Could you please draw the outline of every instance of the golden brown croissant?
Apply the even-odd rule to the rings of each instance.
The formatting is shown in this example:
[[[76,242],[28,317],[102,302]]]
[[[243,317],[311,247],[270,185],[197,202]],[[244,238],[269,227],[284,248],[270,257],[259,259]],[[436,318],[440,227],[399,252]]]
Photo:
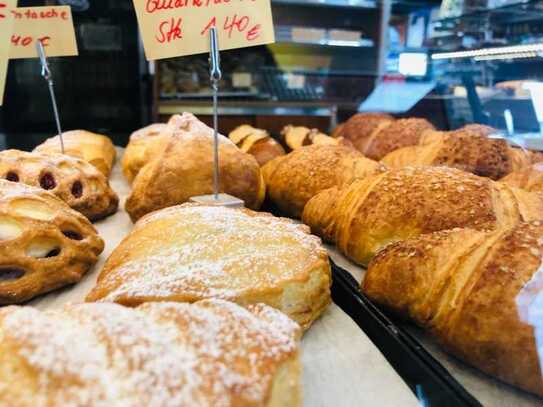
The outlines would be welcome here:
[[[346,185],[356,179],[384,171],[384,166],[376,162],[366,158],[359,152],[349,147],[328,145],[314,145],[298,149],[285,156],[277,158],[267,163],[263,168],[269,198],[279,209],[289,216],[300,217],[304,207],[308,200],[321,191],[330,187]]]
[[[317,129],[311,129],[306,127],[289,125],[282,128],[281,134],[286,145],[293,151],[302,147],[316,144],[319,145],[341,145],[352,146],[351,142],[341,137],[333,138],[321,132]]]
[[[468,227],[481,230],[512,226],[520,222],[540,219],[543,215],[543,195],[532,193],[518,189],[455,169],[444,167],[408,167],[392,170],[357,181],[342,189],[325,190],[310,200],[305,207],[302,219],[317,234],[324,238],[335,242],[340,251],[357,263],[366,265],[377,252],[390,243],[421,234],[459,227]]]
[[[499,181],[505,183],[510,186],[523,189],[528,191],[539,192],[543,192],[543,163],[538,163],[520,169],[508,175]]]
[[[339,136],[341,136],[350,141],[356,149],[366,155],[366,151],[370,141],[370,137],[375,133],[392,123],[395,119],[391,115],[384,113],[357,113],[344,123],[340,130]]]
[[[543,227],[540,221],[518,224],[513,229],[485,232],[468,229],[457,229],[424,235],[388,246],[371,261],[361,289],[374,301],[412,320],[429,331],[447,350],[472,365],[513,385],[543,396],[543,382],[540,362],[541,346],[535,336],[541,337],[543,326],[541,311],[543,292],[540,267],[542,261]]]
[[[24,302],[35,296],[78,281],[96,262],[105,245],[90,222],[81,214],[71,209],[61,200],[47,191],[23,184],[0,180],[0,305]]]
[[[445,166],[457,168],[478,175],[488,177],[495,180],[499,179],[518,168],[528,165],[530,161],[529,157],[520,150],[515,150],[508,146],[507,142],[502,139],[491,139],[470,130],[459,129],[453,132],[426,132],[421,140],[420,145],[407,147],[393,151],[383,158],[382,162],[393,168],[399,168],[409,166]]]
[[[256,159],[260,166],[262,166],[272,159],[286,154],[284,148],[275,140],[271,137],[267,131],[255,128],[249,125],[241,125],[229,133],[228,138],[235,144],[245,153],[253,155]]]
[[[95,166],[104,176],[109,177],[112,168],[116,157],[116,152],[114,146],[109,137],[83,130],[68,131],[63,133],[63,138],[65,149],[65,154],[82,159]],[[61,153],[60,138],[56,136],[46,140],[46,141],[34,149],[35,152],[56,153]]]
[[[187,204],[164,209],[148,215],[139,221],[132,232],[114,251],[107,261],[98,279],[97,285],[87,297],[88,301],[110,301],[132,306],[151,301],[172,301],[191,302],[212,297],[227,299],[242,304],[263,302],[282,311],[306,329],[318,318],[330,302],[330,268],[327,253],[317,237],[309,235],[309,228],[289,219],[279,218],[245,209],[234,209]]]
[[[149,162],[143,167],[134,180],[132,192],[126,202],[126,209],[133,221],[148,213],[156,210],[186,202],[193,196],[205,195],[213,193],[213,131],[189,112],[177,117],[176,130],[159,146],[155,146]],[[253,209],[259,208],[265,196],[265,185],[259,165],[254,157],[241,151],[226,137],[219,135],[220,190],[243,200],[247,207]]]
[[[299,355],[299,327],[281,313],[262,304],[243,307],[221,300],[207,300],[192,304],[168,303],[151,303],[132,309],[113,304],[78,304],[43,312],[31,307],[6,307],[0,311],[0,406],[119,406],[128,407],[151,406],[155,407],[178,406],[288,406],[297,407],[301,405],[301,365]]]
[[[15,182],[19,182],[41,188],[50,191],[65,202],[73,209],[80,212],[92,221],[106,217],[116,212],[118,205],[118,198],[116,194],[111,188],[106,177],[93,166],[85,161],[65,155],[54,153],[32,153],[16,150],[5,150],[0,153],[0,177]]]

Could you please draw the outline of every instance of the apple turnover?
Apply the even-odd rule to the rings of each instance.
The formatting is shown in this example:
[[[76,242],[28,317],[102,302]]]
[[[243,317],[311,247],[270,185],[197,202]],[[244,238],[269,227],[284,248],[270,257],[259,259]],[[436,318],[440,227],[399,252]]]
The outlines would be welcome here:
[[[71,209],[62,201],[52,194],[41,189],[19,183],[15,183],[0,179],[0,305],[18,303],[28,300],[35,296],[78,281],[88,271],[104,248],[104,244],[89,221],[81,214]]]
[[[110,256],[99,276],[96,286],[87,297],[87,301],[108,301],[133,306],[152,301],[168,301],[191,302],[214,297],[233,301],[243,305],[262,302],[279,309],[296,321],[305,329],[320,315],[330,302],[330,266],[327,254],[318,237],[310,235],[308,227],[285,218],[279,218],[245,209],[231,209],[223,207],[186,204],[164,209],[148,215],[140,220],[132,231]]]
[[[178,406],[297,406],[301,406],[301,365],[299,355],[299,326],[279,312],[261,304],[243,307],[221,300],[206,300],[195,304],[151,303],[132,309],[113,304],[88,304],[68,305],[61,309],[42,312],[31,307],[8,307],[0,310],[0,406],[151,406],[155,407]]]
[[[32,153],[16,150],[5,150],[0,153],[0,177],[13,182],[18,182],[48,190],[68,204],[73,209],[80,212],[92,221],[106,217],[116,212],[119,200],[117,195],[111,188],[106,177],[90,164],[80,159],[56,153]]]

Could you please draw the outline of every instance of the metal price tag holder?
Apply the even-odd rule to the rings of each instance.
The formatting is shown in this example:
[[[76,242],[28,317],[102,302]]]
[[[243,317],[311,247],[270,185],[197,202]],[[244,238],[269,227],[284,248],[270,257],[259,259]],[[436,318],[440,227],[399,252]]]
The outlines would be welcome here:
[[[223,76],[220,67],[220,58],[219,47],[216,28],[211,26],[210,31],[210,79],[213,95],[213,125],[214,129],[213,140],[214,140],[213,147],[213,194],[193,197],[189,200],[192,202],[208,205],[224,206],[231,207],[243,207],[245,202],[233,196],[224,193],[220,193],[219,143],[218,120],[218,96],[219,82]]]
[[[36,46],[37,52],[40,60],[41,68],[41,75],[46,81],[48,85],[55,120],[58,134],[60,141],[61,151],[63,155],[65,152],[64,143],[60,121],[59,114],[54,91],[54,85],[51,71],[48,65],[46,54],[42,43],[40,40],[36,40]]]

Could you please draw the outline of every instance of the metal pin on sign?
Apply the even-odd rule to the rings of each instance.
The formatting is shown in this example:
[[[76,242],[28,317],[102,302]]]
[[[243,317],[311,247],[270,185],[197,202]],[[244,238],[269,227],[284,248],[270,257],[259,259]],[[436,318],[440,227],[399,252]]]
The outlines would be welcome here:
[[[65,153],[64,144],[58,109],[55,96],[54,90],[54,86],[52,76],[50,69],[48,65],[46,54],[42,43],[40,40],[36,40],[36,46],[37,52],[40,60],[41,66],[41,75],[46,81],[48,85],[49,91],[55,119],[58,135],[60,140],[61,150],[63,154]]]
[[[219,82],[222,76],[220,68],[220,58],[218,41],[216,28],[211,26],[210,31],[210,78],[213,95],[213,116],[214,138],[214,163],[213,184],[213,188],[215,200],[219,199],[220,178],[219,167],[219,149],[218,126],[218,94]]]

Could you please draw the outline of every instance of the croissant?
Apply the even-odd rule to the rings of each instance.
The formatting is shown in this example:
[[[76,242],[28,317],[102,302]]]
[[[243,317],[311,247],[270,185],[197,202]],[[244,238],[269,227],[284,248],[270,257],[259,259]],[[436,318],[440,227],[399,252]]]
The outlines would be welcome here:
[[[292,150],[295,150],[302,147],[316,144],[321,145],[341,145],[352,146],[351,142],[341,137],[333,138],[321,132],[317,129],[311,129],[306,127],[289,125],[284,127],[281,133],[286,145]]]
[[[499,181],[502,182],[510,186],[523,189],[528,191],[539,192],[543,192],[543,163],[538,163],[520,169],[508,175]]]
[[[390,124],[395,120],[391,115],[384,113],[357,113],[347,120],[338,131],[339,135],[350,141],[356,149],[366,155],[367,155],[367,148],[370,143],[370,139],[372,134],[376,133]]]
[[[357,181],[346,187],[326,190],[312,198],[305,207],[302,218],[303,222],[311,227],[313,232],[327,240],[335,242],[340,251],[357,263],[366,265],[376,253],[389,243],[409,238],[420,234],[460,227],[466,227],[481,230],[512,226],[519,222],[541,219],[543,212],[543,196],[518,189],[455,169],[444,167],[408,167],[392,170]]]
[[[132,192],[128,198],[125,207],[133,221],[152,211],[186,202],[193,196],[205,195],[213,193],[213,131],[189,112],[177,117],[176,130],[159,146],[155,145],[150,160],[140,171],[134,180]],[[243,200],[247,207],[253,209],[259,208],[265,196],[265,186],[259,166],[254,157],[241,151],[226,137],[219,135],[219,152],[220,190]]]
[[[79,281],[95,262],[105,246],[90,222],[81,214],[71,209],[61,200],[47,191],[20,183],[16,183],[0,179],[0,305],[24,302],[36,296]],[[0,373],[3,365],[0,361]],[[3,393],[0,389],[0,401]]]
[[[65,154],[82,159],[95,166],[106,178],[110,175],[116,156],[115,148],[109,137],[83,130],[68,131],[63,133],[63,138],[65,150]],[[45,142],[37,146],[34,150],[36,152],[51,153],[49,152],[57,153],[61,152],[61,146],[59,137],[55,136],[46,140]]]
[[[530,392],[543,396],[543,382],[540,361],[541,345],[536,337],[541,335],[541,300],[543,295],[540,266],[542,261],[543,227],[540,221],[521,223],[510,229],[486,232],[469,229],[456,229],[423,235],[387,246],[371,262],[362,284],[362,290],[372,300],[414,321],[427,330],[451,353],[487,373]]]
[[[261,167],[269,161],[279,156],[285,155],[285,150],[278,142],[271,137],[267,131],[255,128],[249,125],[240,125],[229,134],[229,139],[241,149],[245,153],[253,155]]]
[[[190,302],[211,297],[227,299],[242,304],[262,302],[279,309],[306,329],[318,318],[330,302],[330,267],[326,251],[317,237],[310,235],[307,227],[290,220],[248,210],[186,204],[164,209],[148,215],[140,220],[133,231],[113,252],[101,272],[96,286],[87,297],[87,301],[110,301],[132,306],[151,301],[175,301]]]
[[[85,161],[65,155],[54,153],[32,153],[16,150],[5,150],[0,153],[0,177],[15,182],[19,182],[48,190],[64,201],[73,209],[80,212],[92,221],[100,219],[115,213],[118,207],[118,196],[111,188],[106,177],[93,166]]]
[[[221,300],[207,300],[192,304],[168,303],[149,303],[132,310],[115,304],[78,304],[43,312],[31,307],[6,307],[0,311],[0,406],[121,406],[126,407],[149,406],[157,407],[178,406],[301,406],[300,330],[297,325],[279,312],[262,304],[243,307]]]
[[[285,156],[277,158],[267,163],[262,169],[266,183],[269,199],[285,214],[295,217],[300,217],[307,201],[322,190],[335,186],[342,186],[351,182],[355,179],[384,171],[384,166],[372,160],[366,158],[359,152],[349,147],[329,145],[314,145],[297,149]]]
[[[399,168],[407,166],[445,166],[457,168],[478,175],[497,180],[516,169],[529,164],[530,158],[521,151],[510,148],[505,140],[488,138],[468,128],[466,131],[462,129],[452,132],[426,132],[421,140],[420,145],[407,147],[393,151],[383,158],[382,162],[386,165],[393,168]]]

